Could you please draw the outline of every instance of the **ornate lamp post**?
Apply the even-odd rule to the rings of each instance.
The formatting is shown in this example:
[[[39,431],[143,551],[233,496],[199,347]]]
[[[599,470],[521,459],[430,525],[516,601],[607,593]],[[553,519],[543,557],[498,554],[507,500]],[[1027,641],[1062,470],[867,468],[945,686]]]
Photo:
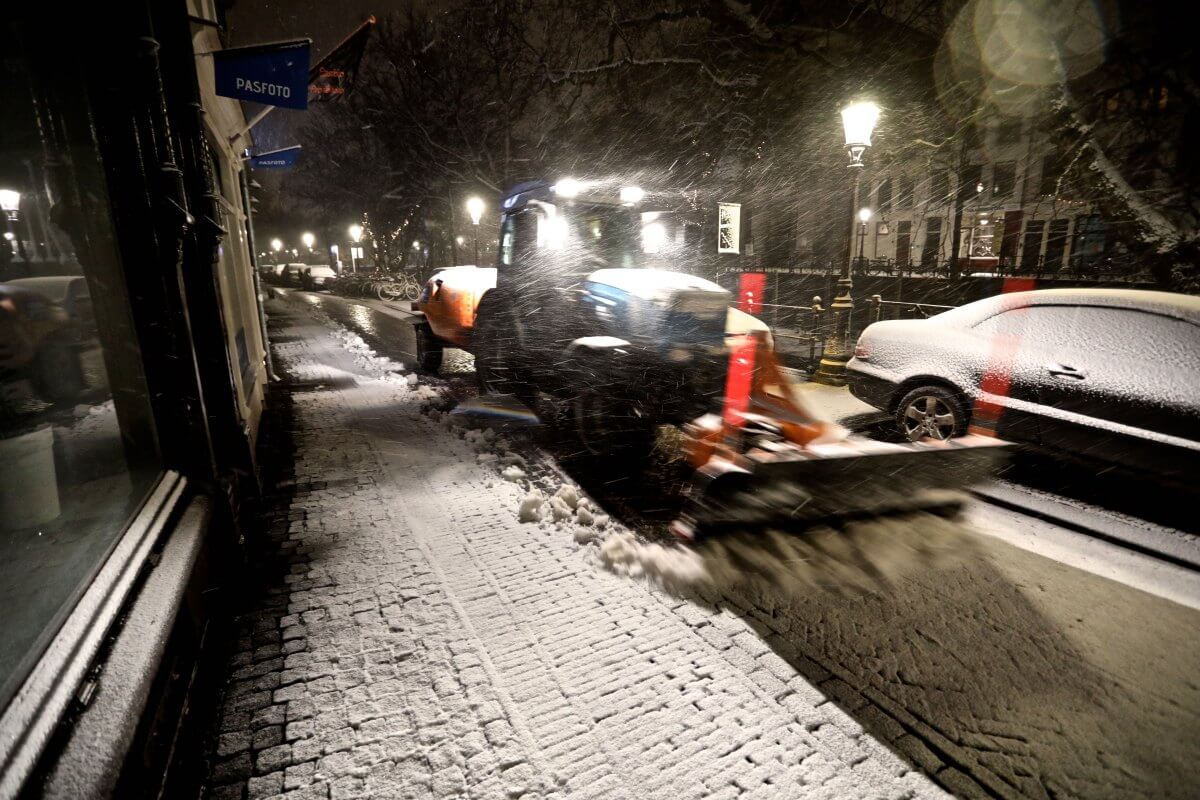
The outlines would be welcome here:
[[[841,386],[845,384],[845,368],[850,356],[851,315],[853,310],[851,268],[853,257],[853,220],[851,233],[841,276],[838,281],[838,293],[830,307],[834,314],[833,334],[826,339],[820,365],[812,380],[828,385]],[[871,136],[880,114],[880,108],[873,102],[855,102],[841,109],[846,148],[850,160],[848,166],[854,174],[852,197],[850,207],[852,221],[859,204],[859,182],[863,165],[863,156],[871,143]],[[863,253],[860,239],[860,259]],[[867,220],[863,220],[864,231]]]
[[[478,235],[479,225],[485,205],[482,199],[476,196],[467,199],[466,206],[473,224],[474,234],[474,264],[479,267],[479,258]]]

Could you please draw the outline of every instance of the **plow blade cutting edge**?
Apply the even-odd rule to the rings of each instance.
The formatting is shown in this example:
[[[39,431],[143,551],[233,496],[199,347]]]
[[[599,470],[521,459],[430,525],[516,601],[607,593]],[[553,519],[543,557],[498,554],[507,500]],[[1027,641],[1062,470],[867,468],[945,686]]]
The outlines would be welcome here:
[[[943,516],[956,516],[966,498],[961,490],[986,479],[1009,448],[1006,442],[985,436],[969,436],[942,443],[892,444],[851,438],[834,444],[748,453],[738,465],[717,459],[703,466],[695,476],[684,512],[671,529],[678,537],[692,541],[727,532],[772,528],[794,532],[817,526],[837,528],[853,522],[925,512]]]

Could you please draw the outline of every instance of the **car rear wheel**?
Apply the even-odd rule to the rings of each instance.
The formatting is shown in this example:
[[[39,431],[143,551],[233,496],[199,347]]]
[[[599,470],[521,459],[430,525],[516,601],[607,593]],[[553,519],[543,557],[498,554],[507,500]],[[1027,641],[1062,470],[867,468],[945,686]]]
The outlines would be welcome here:
[[[434,335],[428,323],[415,325],[416,351],[418,367],[423,371],[429,373],[437,373],[443,361],[443,345]]]
[[[897,407],[896,422],[902,434],[910,441],[918,441],[923,439],[946,440],[966,433],[967,419],[961,400],[950,390],[939,386],[923,386],[909,391],[901,400]]]

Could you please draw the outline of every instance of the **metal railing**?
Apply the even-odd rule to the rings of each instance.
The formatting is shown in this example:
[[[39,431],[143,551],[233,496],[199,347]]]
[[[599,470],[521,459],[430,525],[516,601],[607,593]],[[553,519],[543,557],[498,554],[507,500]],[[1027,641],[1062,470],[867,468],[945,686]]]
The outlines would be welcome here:
[[[1131,256],[1124,254],[1091,259],[1054,257],[1048,260],[1042,255],[1037,258],[977,257],[969,259],[928,261],[899,260],[892,258],[854,259],[851,264],[851,277],[872,277],[959,278],[973,276],[1048,278],[1084,282],[1137,284],[1151,282],[1154,278]],[[839,275],[841,266],[830,264],[803,264],[791,267],[789,271],[794,274],[823,275]]]

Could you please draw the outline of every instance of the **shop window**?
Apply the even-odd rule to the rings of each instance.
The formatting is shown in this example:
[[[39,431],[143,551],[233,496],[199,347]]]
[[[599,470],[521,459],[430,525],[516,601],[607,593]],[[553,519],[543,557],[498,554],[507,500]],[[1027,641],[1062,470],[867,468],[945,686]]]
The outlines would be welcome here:
[[[1060,270],[1063,264],[1070,221],[1066,219],[1055,219],[1050,221],[1046,245],[1044,264],[1045,270]]]
[[[0,49],[5,55],[5,78],[0,84],[4,121],[0,128],[0,191],[8,209],[0,215],[0,470],[0,705],[7,706],[107,558],[161,471],[144,374],[110,214],[103,168],[93,137],[86,88],[68,65],[44,69],[22,45],[19,25],[0,26]]]
[[[936,265],[940,256],[942,219],[934,218],[926,221],[926,231],[921,256],[921,267],[931,267]]]
[[[1106,250],[1107,230],[1107,224],[1098,216],[1092,215],[1077,218],[1070,253],[1070,264],[1073,271],[1082,272],[1093,266],[1103,258]]]
[[[890,178],[884,180],[879,186],[877,190],[877,211],[882,212],[890,211],[892,208],[892,182]]]
[[[913,202],[914,188],[912,177],[903,176],[897,179],[897,191],[895,199],[895,209],[906,209],[911,208]]]
[[[929,201],[936,204],[944,201],[949,193],[949,180],[947,171],[938,169],[931,173]]]
[[[979,196],[984,188],[982,183],[983,165],[976,164],[965,166],[961,174],[958,189],[959,200],[969,201]]]
[[[1059,179],[1062,173],[1061,159],[1057,153],[1051,153],[1043,156],[1039,189],[1040,194],[1047,197],[1056,195],[1059,190]]]
[[[1021,266],[1028,270],[1037,269],[1040,265],[1041,251],[1045,228],[1045,220],[1031,220],[1026,225],[1022,249]]]
[[[998,163],[993,166],[992,197],[997,199],[1011,197],[1015,187],[1015,163],[1011,161]]]
[[[727,253],[736,254],[740,252],[741,205],[736,203],[718,203],[718,238],[717,249],[718,253]]]

